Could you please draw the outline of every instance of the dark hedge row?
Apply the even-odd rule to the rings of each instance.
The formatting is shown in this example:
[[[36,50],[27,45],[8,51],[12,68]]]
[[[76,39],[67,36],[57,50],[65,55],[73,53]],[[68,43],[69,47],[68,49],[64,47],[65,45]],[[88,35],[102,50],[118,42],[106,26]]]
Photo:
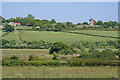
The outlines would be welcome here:
[[[117,61],[103,60],[80,60],[78,61],[66,61],[68,62],[64,61],[2,61],[2,65],[5,66],[120,66],[120,65],[119,61],[115,60]]]

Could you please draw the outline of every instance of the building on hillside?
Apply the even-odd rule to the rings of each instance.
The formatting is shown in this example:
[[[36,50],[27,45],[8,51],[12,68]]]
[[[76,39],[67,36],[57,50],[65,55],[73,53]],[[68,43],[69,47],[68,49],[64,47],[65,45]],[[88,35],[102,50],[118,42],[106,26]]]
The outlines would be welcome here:
[[[16,22],[11,22],[7,25],[16,26],[21,26],[21,24]]]

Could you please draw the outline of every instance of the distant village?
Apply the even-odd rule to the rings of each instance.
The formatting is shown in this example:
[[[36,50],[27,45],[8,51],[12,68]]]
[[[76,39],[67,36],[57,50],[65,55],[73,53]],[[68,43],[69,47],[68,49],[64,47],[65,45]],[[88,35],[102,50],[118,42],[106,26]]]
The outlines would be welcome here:
[[[80,28],[85,27],[91,27],[89,26],[96,27],[101,27],[98,25],[96,25],[93,19],[90,19],[89,21],[89,25],[78,25],[75,27],[82,27]],[[11,22],[7,24],[13,26],[17,26],[21,27],[22,26],[21,23],[14,22]],[[64,23],[60,23],[62,24],[66,24],[65,21]],[[39,28],[39,26],[36,26],[36,28]],[[52,24],[55,25],[57,24]]]

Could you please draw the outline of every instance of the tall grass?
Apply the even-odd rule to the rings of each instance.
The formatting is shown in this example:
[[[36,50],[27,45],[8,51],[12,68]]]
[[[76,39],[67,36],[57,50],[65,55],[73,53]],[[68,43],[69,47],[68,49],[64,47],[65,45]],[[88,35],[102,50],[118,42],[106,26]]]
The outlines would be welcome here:
[[[62,67],[46,67],[42,66],[44,67],[4,67],[2,68],[3,72],[2,75],[3,73],[2,77],[5,78],[118,78],[118,68],[116,67],[64,67],[66,66]]]

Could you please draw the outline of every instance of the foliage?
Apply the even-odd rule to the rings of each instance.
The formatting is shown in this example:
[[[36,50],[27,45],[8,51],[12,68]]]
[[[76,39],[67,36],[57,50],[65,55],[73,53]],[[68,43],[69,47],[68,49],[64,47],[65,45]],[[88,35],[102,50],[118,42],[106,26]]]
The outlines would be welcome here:
[[[119,65],[118,61],[103,60],[97,59],[74,59],[66,62],[58,61],[2,61],[2,66],[119,66],[120,64]]]
[[[53,56],[53,60],[58,60],[58,54],[54,53]]]
[[[27,60],[32,61],[38,61],[39,59],[39,58],[32,54],[30,56],[29,54],[29,59]]]
[[[6,25],[4,29],[3,30],[7,32],[13,32],[15,30],[14,27],[15,26]]]
[[[60,42],[57,42],[53,44],[50,49],[50,54],[53,54],[55,51],[58,55],[58,53],[65,54],[65,55],[69,53],[72,53],[72,51],[69,46],[64,43]]]
[[[9,49],[7,48],[16,49],[47,49],[51,47],[52,43],[47,42],[40,40],[42,41],[29,41],[17,42],[14,40],[10,40],[10,41],[3,39],[2,40],[2,48],[6,48]]]
[[[88,25],[88,22],[83,22],[83,25]]]
[[[5,25],[10,22],[18,22],[22,24],[24,26],[32,26],[33,27],[32,30],[45,31],[54,31],[69,30],[76,30],[80,29],[78,30],[83,29],[89,29],[89,30],[94,28],[95,30],[99,29],[103,29],[101,28],[105,29],[105,27],[108,31],[110,27],[110,30],[113,30],[116,29],[114,30],[118,29],[118,23],[116,21],[102,22],[101,20],[95,21],[94,19],[94,22],[95,24],[101,26],[97,28],[91,27],[82,26],[84,27],[82,28],[78,28],[75,26],[80,25],[88,25],[88,22],[86,22],[74,24],[72,22],[60,23],[56,22],[55,19],[50,20],[52,21],[47,20],[43,20],[35,19],[35,18],[32,14],[28,14],[27,16],[23,18],[19,17],[7,19],[5,20],[6,19],[1,16],[0,17],[1,18],[4,25]],[[35,27],[39,26],[40,28],[39,29]],[[58,26],[60,27],[57,27]]]
[[[11,56],[10,59],[13,60],[18,60],[20,58],[18,57],[14,55],[15,56]]]
[[[116,56],[114,52],[110,49],[106,49],[104,50],[99,54],[100,58],[108,58],[112,59],[116,58]]]

